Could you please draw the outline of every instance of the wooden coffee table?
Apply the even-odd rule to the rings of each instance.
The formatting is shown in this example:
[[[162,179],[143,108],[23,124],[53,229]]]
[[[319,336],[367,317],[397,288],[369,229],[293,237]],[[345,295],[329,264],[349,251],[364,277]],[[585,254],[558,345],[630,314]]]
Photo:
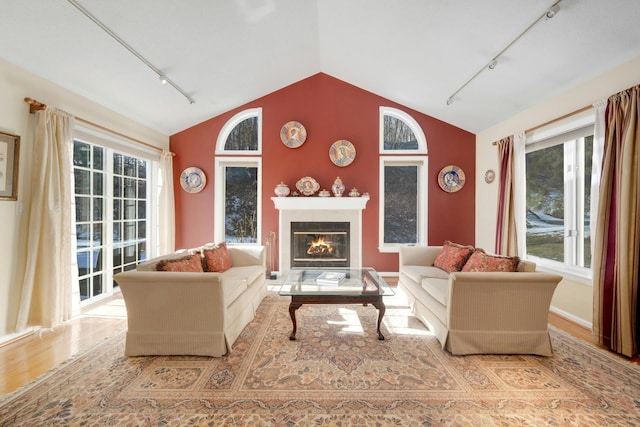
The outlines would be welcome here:
[[[379,341],[385,339],[380,329],[385,310],[383,297],[396,294],[373,268],[351,269],[333,268],[324,270],[302,269],[293,269],[289,271],[279,292],[280,296],[291,296],[291,301],[289,307],[289,311],[293,327],[289,339],[294,341],[297,329],[296,310],[304,304],[361,304],[366,305],[370,304],[378,309],[377,332]],[[337,273],[344,273],[345,278],[335,284],[324,284],[318,281],[319,276],[326,272]]]

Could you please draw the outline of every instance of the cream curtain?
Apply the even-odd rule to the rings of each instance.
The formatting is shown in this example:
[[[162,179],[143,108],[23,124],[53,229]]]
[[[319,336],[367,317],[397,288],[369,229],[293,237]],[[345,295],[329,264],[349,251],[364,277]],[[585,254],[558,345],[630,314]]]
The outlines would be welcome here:
[[[28,214],[28,226],[26,260],[21,286],[21,294],[16,331],[24,330],[28,326],[40,326],[52,328],[71,318],[78,306],[74,306],[72,295],[78,286],[77,269],[74,259],[75,248],[74,235],[75,213],[72,209],[73,192],[72,167],[73,140],[72,135],[74,120],[73,116],[51,107],[36,113],[36,123],[31,170],[31,201]]]
[[[173,181],[173,153],[164,150],[161,155],[160,162],[159,219],[158,217],[159,235],[159,254],[165,254],[175,251],[175,209]]]
[[[498,152],[500,164],[499,175],[499,188],[498,211],[496,227],[495,248],[495,253],[505,255],[517,255],[517,243],[514,200],[514,137],[510,136],[497,141]]]
[[[640,270],[640,137],[639,119],[640,85],[609,97],[606,115],[606,126],[597,220],[597,228],[595,232],[595,248],[593,256],[594,304],[593,333],[600,343],[619,353],[630,357],[638,354],[638,331],[640,320],[638,316],[638,285]]]

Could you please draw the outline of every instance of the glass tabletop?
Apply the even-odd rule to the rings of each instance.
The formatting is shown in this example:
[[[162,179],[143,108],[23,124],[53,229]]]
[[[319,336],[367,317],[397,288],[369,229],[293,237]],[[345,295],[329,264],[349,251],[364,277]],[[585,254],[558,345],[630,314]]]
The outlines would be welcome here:
[[[287,275],[279,291],[279,295],[284,296],[322,295],[327,296],[355,295],[390,296],[395,294],[383,278],[372,268],[353,269],[347,268],[332,268],[320,270],[315,269],[293,268]]]

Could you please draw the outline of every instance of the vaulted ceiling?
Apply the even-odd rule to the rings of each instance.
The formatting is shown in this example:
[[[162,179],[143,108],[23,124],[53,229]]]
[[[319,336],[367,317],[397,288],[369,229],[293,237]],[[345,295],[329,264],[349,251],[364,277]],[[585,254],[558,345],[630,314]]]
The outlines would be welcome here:
[[[327,74],[474,133],[479,132],[527,108],[640,55],[640,0],[563,0],[554,19],[541,19],[525,34],[509,46],[557,0],[214,0],[26,0],[1,2],[0,57],[5,60],[165,134],[170,135],[319,72]],[[196,103],[192,103],[169,85],[161,85],[157,74],[72,4],[79,4],[183,90]],[[447,104],[447,99],[506,47],[494,70],[485,69]]]

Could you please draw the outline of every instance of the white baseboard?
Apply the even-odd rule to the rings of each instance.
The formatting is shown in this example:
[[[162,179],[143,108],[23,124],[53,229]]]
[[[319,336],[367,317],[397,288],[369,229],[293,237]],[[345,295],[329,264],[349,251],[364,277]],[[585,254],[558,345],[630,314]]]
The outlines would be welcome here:
[[[20,332],[13,333],[6,335],[0,337],[0,347],[6,345],[23,338],[36,332],[40,328],[34,327],[30,327]]]
[[[577,324],[587,328],[591,331],[593,326],[592,323],[585,320],[553,306],[551,306],[549,310]]]

